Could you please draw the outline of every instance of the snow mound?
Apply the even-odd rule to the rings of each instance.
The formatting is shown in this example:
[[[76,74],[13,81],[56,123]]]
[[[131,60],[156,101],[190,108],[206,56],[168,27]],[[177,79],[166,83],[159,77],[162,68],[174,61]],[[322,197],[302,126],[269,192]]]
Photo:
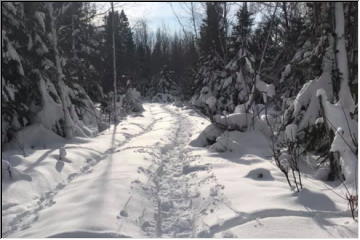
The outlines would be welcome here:
[[[271,131],[267,124],[265,120],[257,118],[251,113],[234,113],[228,115],[222,116],[218,115],[214,116],[214,121],[217,123],[227,127],[229,129],[233,129],[243,131],[250,128],[254,123],[253,127],[261,132],[266,136],[271,136]]]
[[[216,152],[235,152],[243,154],[255,154],[261,156],[270,155],[270,151],[268,142],[265,136],[261,132],[255,131],[239,132],[241,131],[226,131],[217,138],[215,144],[211,145],[209,149]]]
[[[65,143],[65,139],[61,137],[53,132],[47,129],[40,123],[37,123],[26,127],[16,133],[14,139],[7,144],[6,145],[6,149],[15,149],[24,148],[22,149],[31,148],[47,148],[55,144],[60,144]]]
[[[208,126],[200,133],[200,135],[190,143],[191,146],[196,147],[204,147],[213,144],[218,136],[222,134],[225,131],[221,129],[212,124]]]
[[[254,180],[263,181],[273,181],[274,179],[271,173],[268,169],[262,168],[258,168],[250,171],[249,172],[245,177],[250,178]]]
[[[30,181],[32,180],[31,176],[28,175],[23,173],[19,170],[13,167],[8,161],[4,160],[3,159],[1,163],[2,167],[2,181],[18,181],[22,180],[26,181]]]

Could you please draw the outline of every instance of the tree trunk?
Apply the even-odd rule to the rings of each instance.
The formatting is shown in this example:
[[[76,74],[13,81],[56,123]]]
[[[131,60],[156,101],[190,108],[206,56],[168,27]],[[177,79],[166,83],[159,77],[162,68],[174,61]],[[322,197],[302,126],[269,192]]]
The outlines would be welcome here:
[[[113,2],[111,2],[112,16],[112,41],[113,59],[113,80],[114,94],[113,98],[114,110],[113,108],[114,114],[114,122],[116,125],[117,121],[117,110],[116,106],[117,92],[117,77],[116,68],[116,64],[115,43],[115,28],[114,17],[115,19],[114,13],[114,9]]]

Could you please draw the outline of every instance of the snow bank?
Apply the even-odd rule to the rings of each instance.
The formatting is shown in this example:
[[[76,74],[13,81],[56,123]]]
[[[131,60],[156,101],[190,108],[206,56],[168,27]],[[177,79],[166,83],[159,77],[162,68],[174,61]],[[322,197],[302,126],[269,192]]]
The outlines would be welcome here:
[[[31,176],[28,175],[17,169],[12,166],[10,162],[7,161],[2,159],[1,163],[2,169],[2,181],[6,182],[6,183],[10,181],[14,182],[17,181],[26,181],[30,182],[32,180]]]
[[[234,152],[242,154],[254,154],[259,156],[270,155],[269,143],[267,139],[264,135],[257,131],[249,131],[245,132],[235,131],[226,131],[216,138],[216,142],[212,145],[211,145],[209,149],[216,152]]]
[[[38,148],[42,149],[51,147],[54,144],[60,144],[65,142],[65,139],[56,134],[50,130],[49,130],[39,123],[36,123],[31,125],[24,128],[16,133],[13,139],[8,143],[4,149],[17,149],[21,148],[26,149],[31,149]]]
[[[335,137],[332,143],[330,151],[335,152],[339,152],[342,169],[345,176],[346,182],[353,186],[357,179],[357,170],[358,160],[356,155],[355,155],[358,136],[358,126],[357,121],[351,118],[349,110],[347,108],[343,107],[341,101],[340,101],[335,104],[331,104],[327,99],[326,93],[323,89],[319,89],[316,94],[321,99],[325,114],[326,121],[329,126],[335,133]]]
[[[243,131],[250,128],[253,124],[254,129],[256,129],[263,133],[265,136],[270,137],[271,135],[271,131],[266,122],[264,119],[260,119],[253,114],[251,113],[234,113],[227,115],[223,116],[217,115],[214,116],[214,120],[215,122],[227,127],[229,129],[234,129],[238,130]]]
[[[210,145],[215,142],[216,138],[222,134],[225,131],[221,129],[212,124],[211,124],[205,128],[196,139],[193,140],[190,144],[191,146],[198,147],[204,147]]]

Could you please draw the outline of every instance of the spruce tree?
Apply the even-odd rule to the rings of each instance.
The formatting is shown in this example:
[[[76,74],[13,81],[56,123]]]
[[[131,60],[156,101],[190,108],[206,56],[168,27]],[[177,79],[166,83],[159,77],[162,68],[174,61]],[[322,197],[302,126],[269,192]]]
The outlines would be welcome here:
[[[135,46],[131,29],[126,15],[124,11],[119,12],[115,11],[114,14],[114,29],[112,29],[112,11],[104,18],[105,23],[104,38],[103,52],[105,56],[104,59],[104,65],[106,66],[103,70],[104,82],[103,86],[105,91],[108,92],[112,90],[112,82],[113,76],[112,69],[112,31],[114,31],[115,35],[116,55],[117,69],[116,68],[118,87],[123,93],[126,89],[126,82],[135,75],[134,56]]]
[[[230,59],[235,56],[238,51],[238,49],[243,48],[243,49],[249,47],[249,42],[251,31],[252,31],[253,21],[252,13],[250,13],[247,6],[247,2],[244,2],[241,8],[237,11],[236,16],[236,24],[233,29],[231,37],[230,50]]]

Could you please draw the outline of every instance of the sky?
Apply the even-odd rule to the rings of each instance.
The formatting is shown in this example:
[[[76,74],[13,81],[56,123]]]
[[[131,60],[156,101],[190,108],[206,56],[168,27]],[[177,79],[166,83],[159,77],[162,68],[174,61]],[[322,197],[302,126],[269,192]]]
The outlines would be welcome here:
[[[131,25],[135,24],[137,20],[142,19],[146,20],[151,30],[154,31],[159,27],[165,26],[172,32],[177,32],[182,31],[182,27],[174,14],[175,11],[185,28],[190,28],[188,16],[189,17],[186,7],[181,3],[175,2],[171,3],[167,2],[115,2],[114,5],[115,10],[121,11],[123,9],[129,20]],[[110,2],[100,2],[96,3],[97,12],[102,12],[107,11],[110,7]],[[102,23],[103,15],[98,17],[97,21]]]
[[[170,34],[183,32],[183,28],[187,31],[193,31],[194,29],[191,19],[190,2],[114,2],[114,9],[118,11],[124,10],[129,20],[131,26],[134,26],[138,20],[143,19],[147,22],[150,32],[155,32],[157,28],[166,28]],[[194,4],[197,29],[200,27],[205,8],[201,2],[195,2]],[[242,2],[228,2],[228,6],[230,6],[229,21],[235,21],[235,14]],[[97,9],[97,13],[101,13],[108,12],[111,7],[110,2],[96,2],[95,5]],[[95,20],[97,24],[102,25],[104,14],[100,14]],[[260,19],[260,14],[255,14],[255,22]]]

